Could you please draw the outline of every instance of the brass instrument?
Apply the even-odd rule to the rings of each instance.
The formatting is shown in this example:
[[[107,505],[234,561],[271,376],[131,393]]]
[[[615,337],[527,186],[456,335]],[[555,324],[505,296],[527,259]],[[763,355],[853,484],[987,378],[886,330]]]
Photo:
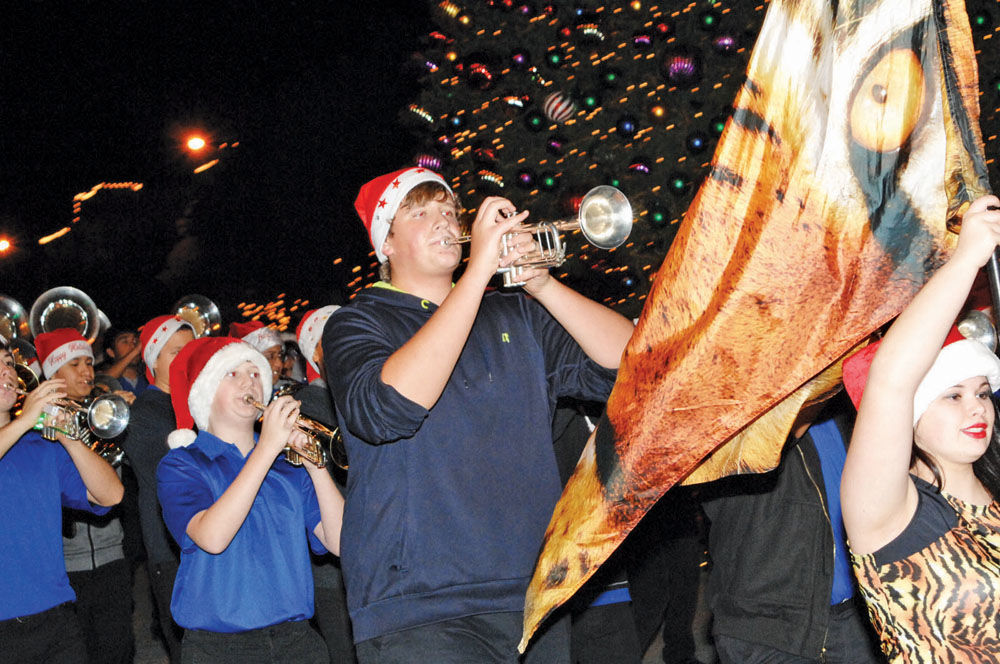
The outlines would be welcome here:
[[[997,331],[989,315],[979,309],[970,309],[957,324],[958,331],[966,338],[981,342],[991,351],[995,353],[997,349],[998,338]]]
[[[504,287],[525,285],[520,276],[525,269],[560,266],[565,260],[566,251],[559,232],[580,229],[590,244],[602,249],[610,249],[620,246],[630,235],[633,222],[632,208],[626,196],[618,189],[609,185],[600,185],[589,190],[581,202],[577,219],[519,225],[504,235],[501,241],[501,257],[508,255],[518,234],[530,233],[535,236],[536,249],[520,257],[509,267],[501,268],[497,271],[504,274]],[[464,235],[456,238],[443,240],[443,244],[459,244],[471,241],[471,235]]]
[[[324,467],[328,460],[332,460],[340,468],[347,470],[346,455],[339,459],[334,451],[339,446],[343,450],[343,442],[338,428],[331,429],[318,421],[300,415],[296,419],[295,429],[306,435],[307,443],[301,451],[286,445],[284,452],[287,461],[292,465],[302,466],[302,456],[318,467]],[[266,406],[249,395],[244,395],[244,401],[263,412]]]
[[[195,338],[217,334],[221,328],[221,316],[218,306],[211,300],[204,295],[192,294],[181,298],[173,307],[174,313],[189,323],[193,329]]]
[[[19,302],[8,296],[0,294],[0,336],[8,344],[18,339],[25,340],[31,336],[30,331],[27,312]]]
[[[129,424],[130,412],[127,402],[120,396],[95,390],[85,400],[61,399],[43,410],[43,415],[34,426],[46,440],[56,440],[56,434],[61,433],[72,439],[80,440],[116,468],[124,458],[124,451],[110,440],[121,434]],[[19,363],[14,366],[17,373],[17,385],[5,384],[6,388],[12,390],[23,397],[39,386],[38,377],[25,365]]]
[[[32,335],[37,336],[42,333],[64,328],[76,329],[92,345],[100,332],[100,313],[92,299],[80,290],[72,287],[65,286],[50,289],[38,297],[32,305],[29,318],[29,327]]]

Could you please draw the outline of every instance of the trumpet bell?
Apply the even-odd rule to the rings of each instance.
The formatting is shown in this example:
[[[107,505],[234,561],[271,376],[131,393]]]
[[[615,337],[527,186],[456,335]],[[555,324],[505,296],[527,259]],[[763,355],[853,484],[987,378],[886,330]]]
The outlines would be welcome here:
[[[39,296],[32,306],[29,318],[29,325],[31,333],[36,336],[42,333],[64,328],[76,329],[90,344],[94,342],[100,329],[100,314],[92,299],[80,290],[72,287],[65,286],[51,289]]]
[[[196,294],[192,294],[181,298],[174,306],[174,313],[192,325],[195,338],[217,334],[221,328],[221,316],[218,306],[206,296]]]
[[[618,189],[609,185],[600,185],[590,190],[584,197],[581,203],[578,216],[581,231],[590,243],[598,248],[607,250],[620,246],[630,235],[633,223],[633,214],[631,205],[626,196]]]
[[[105,439],[114,438],[123,432],[127,426],[130,418],[130,412],[128,404],[122,397],[112,394],[98,396],[94,399],[87,410],[87,421],[90,429],[98,438]]]
[[[31,337],[27,312],[19,302],[8,296],[0,294],[0,335],[8,344],[17,339],[27,339]]]

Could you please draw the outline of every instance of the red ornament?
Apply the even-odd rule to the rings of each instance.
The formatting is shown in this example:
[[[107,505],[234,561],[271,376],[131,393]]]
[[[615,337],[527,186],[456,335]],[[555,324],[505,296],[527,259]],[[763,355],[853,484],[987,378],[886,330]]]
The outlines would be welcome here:
[[[568,96],[561,92],[554,92],[546,97],[543,104],[543,111],[547,118],[553,122],[558,123],[564,122],[574,115],[577,109],[576,105]]]

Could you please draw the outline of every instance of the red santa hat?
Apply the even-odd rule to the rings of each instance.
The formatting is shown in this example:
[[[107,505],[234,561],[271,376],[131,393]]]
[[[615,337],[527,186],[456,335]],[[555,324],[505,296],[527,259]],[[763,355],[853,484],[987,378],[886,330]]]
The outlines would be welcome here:
[[[50,378],[64,365],[70,361],[79,357],[89,357],[93,360],[93,352],[91,346],[78,330],[71,328],[62,328],[43,333],[35,337],[35,344],[37,355],[41,363],[43,373],[45,378]]]
[[[270,367],[261,353],[244,341],[229,337],[202,337],[187,344],[178,354],[170,366],[171,399],[178,428],[168,436],[168,445],[172,448],[186,446],[194,440],[195,436],[192,426],[196,425],[201,431],[207,428],[212,404],[216,391],[227,372],[248,361],[255,365],[260,374],[264,404],[270,399],[272,383]]]
[[[382,252],[382,246],[388,234],[391,222],[406,194],[418,185],[427,182],[437,182],[453,195],[452,190],[439,174],[426,168],[412,167],[380,176],[366,183],[361,188],[355,202],[355,207],[369,234],[378,262],[386,262],[386,257]]]
[[[308,311],[303,317],[296,331],[297,342],[300,350],[307,363],[307,378],[310,383],[320,377],[320,369],[313,360],[316,347],[320,343],[325,325],[330,316],[338,309],[339,305],[328,305],[317,309]]]
[[[230,325],[229,336],[245,341],[262,353],[273,346],[283,347],[283,342],[278,331],[257,320],[252,320],[245,323],[235,322]]]
[[[160,353],[165,345],[172,335],[183,327],[187,327],[194,335],[195,331],[191,323],[176,315],[163,315],[149,321],[143,326],[140,336],[141,354],[146,367],[146,377],[150,384],[154,383],[155,379],[153,372],[153,368]]]
[[[980,376],[985,376],[993,392],[1000,390],[1000,359],[981,342],[966,337],[954,326],[946,339],[934,362],[919,384],[913,399],[913,427],[934,400],[950,387],[969,378]],[[843,381],[847,392],[857,409],[860,403],[872,361],[881,342],[872,344],[848,357],[843,363]]]

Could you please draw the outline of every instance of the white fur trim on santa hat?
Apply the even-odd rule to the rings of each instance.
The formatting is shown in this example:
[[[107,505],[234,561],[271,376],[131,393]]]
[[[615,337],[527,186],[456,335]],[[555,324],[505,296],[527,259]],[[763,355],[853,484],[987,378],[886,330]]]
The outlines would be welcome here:
[[[151,372],[161,351],[173,334],[183,327],[186,327],[194,333],[195,331],[193,325],[189,321],[176,317],[166,319],[153,334],[142,353],[144,362]]]
[[[913,423],[914,427],[932,402],[947,389],[969,378],[980,376],[985,376],[993,392],[1000,390],[1000,359],[982,343],[971,339],[963,339],[944,346],[939,353],[932,366],[921,381],[915,393],[913,403]]]
[[[210,410],[217,389],[226,373],[248,360],[256,366],[260,373],[263,396],[262,402],[266,404],[270,400],[272,385],[272,374],[269,364],[260,352],[244,341],[226,345],[215,353],[204,366],[191,386],[188,398],[188,405],[192,418],[200,430],[205,430],[208,426]]]
[[[313,360],[316,347],[320,343],[326,323],[330,316],[341,307],[337,305],[327,305],[316,310],[304,322],[297,342],[300,350],[307,363],[319,374],[320,369]]]
[[[384,191],[379,204],[375,209],[371,225],[370,235],[376,256],[380,263],[386,262],[387,258],[382,252],[382,247],[388,235],[391,223],[403,199],[414,187],[425,182],[436,182],[442,185],[448,192],[453,194],[452,190],[441,176],[437,173],[427,169],[415,168],[407,171],[396,178]]]
[[[191,444],[198,435],[192,429],[178,429],[173,431],[168,436],[167,441],[170,449],[175,449],[181,447],[185,447]]]
[[[61,345],[51,352],[47,356],[42,364],[43,373],[46,378],[50,378],[64,365],[74,359],[81,357],[88,357],[93,358],[93,353],[90,344],[86,341],[81,339],[77,339]]]
[[[274,346],[282,346],[283,342],[278,331],[268,326],[264,326],[244,336],[242,339],[259,351],[262,352]]]

